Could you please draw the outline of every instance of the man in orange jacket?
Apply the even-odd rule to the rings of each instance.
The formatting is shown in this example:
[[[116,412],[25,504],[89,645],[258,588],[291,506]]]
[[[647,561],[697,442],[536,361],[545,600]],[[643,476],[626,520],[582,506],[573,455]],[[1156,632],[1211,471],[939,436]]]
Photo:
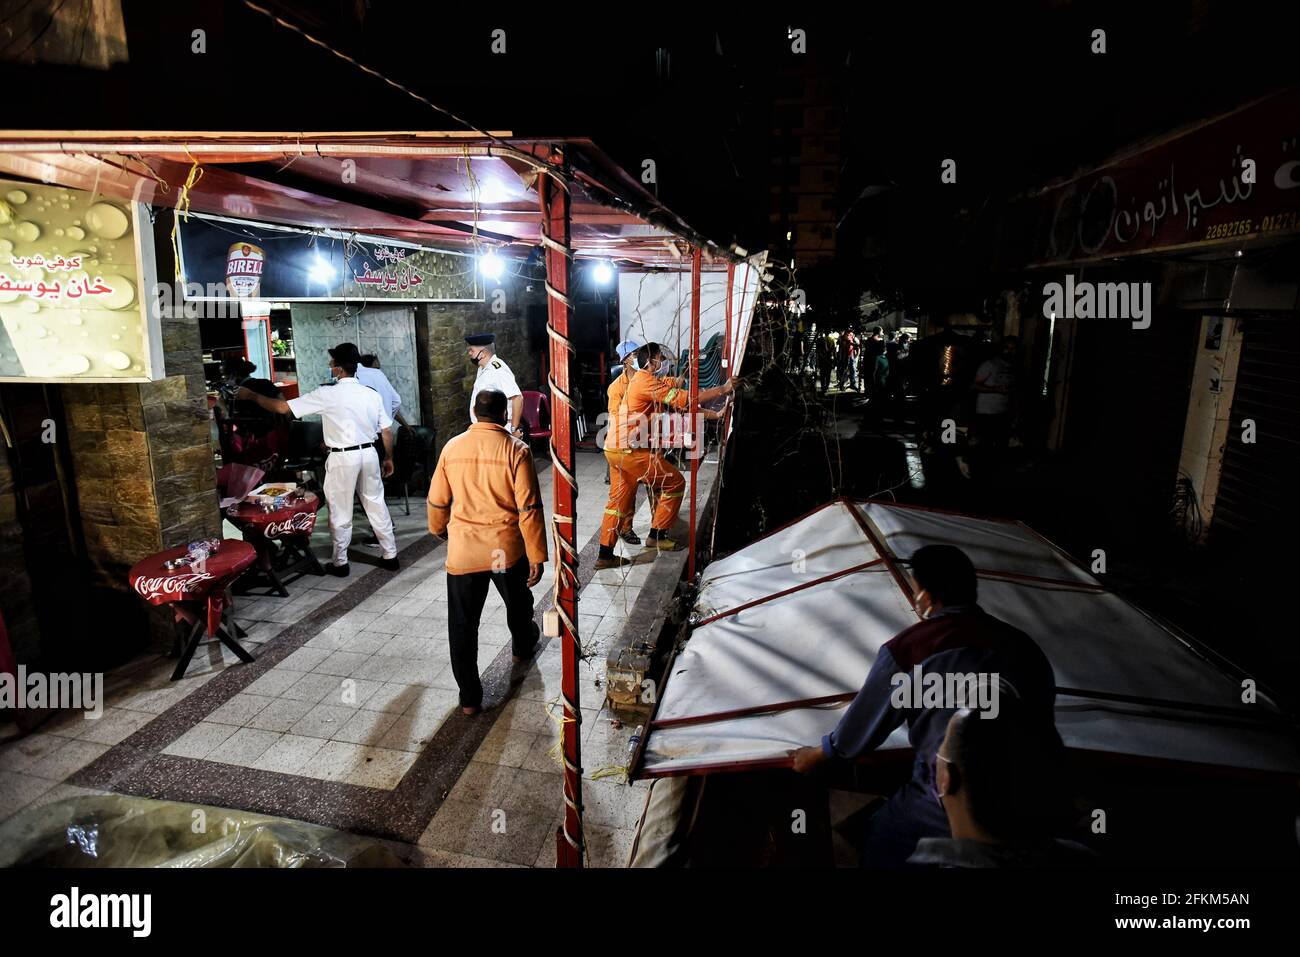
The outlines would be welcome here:
[[[600,549],[595,568],[600,569],[628,564],[628,560],[615,555],[613,550],[620,526],[632,512],[638,482],[646,484],[656,502],[646,548],[658,551],[676,551],[683,546],[668,535],[681,507],[685,481],[680,471],[666,461],[661,452],[652,446],[652,416],[660,407],[682,413],[690,409],[689,391],[674,381],[658,378],[655,373],[663,362],[659,346],[652,343],[638,349],[635,355],[638,370],[628,383],[615,414],[610,421],[605,444],[605,454],[611,467],[611,487],[600,534]],[[720,386],[698,392],[698,402],[703,403],[734,392],[734,378]],[[719,411],[702,410],[705,418],[719,418]]]
[[[533,618],[532,586],[538,584],[547,555],[545,520],[537,476],[528,444],[506,432],[506,395],[497,389],[486,389],[476,394],[473,409],[476,420],[466,431],[450,439],[442,449],[428,493],[428,527],[433,536],[448,536],[446,562],[451,666],[459,688],[462,711],[469,716],[480,711],[483,691],[478,668],[478,628],[490,581],[505,601],[515,663],[532,656],[541,633]]]

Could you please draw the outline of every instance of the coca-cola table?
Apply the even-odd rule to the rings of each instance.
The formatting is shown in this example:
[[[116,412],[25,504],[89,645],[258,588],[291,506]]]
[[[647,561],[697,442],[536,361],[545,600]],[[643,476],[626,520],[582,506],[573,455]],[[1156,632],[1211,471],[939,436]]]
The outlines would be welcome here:
[[[228,520],[242,532],[244,538],[257,552],[256,569],[240,581],[238,593],[247,593],[251,588],[266,587],[286,598],[289,594],[286,583],[308,572],[323,575],[324,571],[310,548],[310,539],[321,503],[315,492],[306,492],[303,498],[289,500],[283,507],[267,511],[259,505],[242,502],[227,508],[225,514]]]
[[[251,544],[233,539],[224,539],[216,551],[201,562],[170,571],[163,563],[186,556],[187,546],[181,546],[154,554],[133,566],[127,576],[132,589],[151,605],[171,604],[177,621],[192,626],[180,652],[180,659],[172,675],[172,681],[182,677],[200,642],[204,637],[218,640],[245,662],[253,662],[253,656],[239,644],[238,639],[247,634],[230,615],[230,586],[257,561],[257,553]]]

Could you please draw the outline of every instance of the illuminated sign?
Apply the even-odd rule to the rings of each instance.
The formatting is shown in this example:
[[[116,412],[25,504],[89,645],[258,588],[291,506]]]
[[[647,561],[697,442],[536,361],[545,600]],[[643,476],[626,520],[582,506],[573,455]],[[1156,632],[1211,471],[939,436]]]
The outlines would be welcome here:
[[[485,294],[472,257],[462,251],[439,249],[395,241],[340,234],[326,230],[313,232],[291,227],[193,213],[181,220],[179,232],[186,300],[255,299],[283,302],[310,301],[335,301],[482,302]]]
[[[160,328],[147,307],[145,276],[153,276],[152,234],[139,231],[141,207],[70,188],[0,179],[0,381],[57,382],[140,382],[163,377]]]

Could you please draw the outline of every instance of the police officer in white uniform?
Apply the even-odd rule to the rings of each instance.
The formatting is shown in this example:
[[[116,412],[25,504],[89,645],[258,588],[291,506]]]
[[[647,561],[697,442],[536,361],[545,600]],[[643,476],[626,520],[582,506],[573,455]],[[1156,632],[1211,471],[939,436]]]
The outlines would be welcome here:
[[[384,497],[383,478],[393,474],[391,420],[379,393],[361,384],[354,376],[360,357],[354,345],[346,344],[330,349],[331,373],[338,381],[291,400],[271,399],[241,388],[238,398],[253,400],[267,410],[299,417],[320,412],[324,442],[329,449],[323,489],[329,512],[333,559],[325,568],[328,573],[341,577],[349,574],[347,550],[351,542],[354,494],[359,494],[365,513],[382,549],[381,567],[396,571],[399,567],[393,525]],[[382,468],[375,446],[377,436],[382,436],[385,456]]]
[[[509,407],[507,428],[513,435],[523,437],[522,418],[523,406],[522,393],[511,370],[504,361],[495,355],[494,345],[495,337],[491,332],[465,336],[468,359],[478,370],[470,401],[470,423],[478,422],[473,410],[478,393],[486,389],[494,389],[505,394]]]

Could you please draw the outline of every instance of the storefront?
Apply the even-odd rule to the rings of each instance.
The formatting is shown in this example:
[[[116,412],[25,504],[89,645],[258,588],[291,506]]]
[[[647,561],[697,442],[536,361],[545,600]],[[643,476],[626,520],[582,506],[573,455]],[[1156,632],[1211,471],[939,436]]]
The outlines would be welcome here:
[[[209,134],[199,139],[137,132],[83,135],[32,132],[0,143],[0,177],[8,177],[0,234],[11,270],[0,284],[0,388],[9,454],[0,468],[0,606],[19,662],[76,662],[78,670],[121,662],[147,643],[165,649],[174,637],[167,616],[148,611],[128,586],[125,573],[144,555],[223,533],[215,473],[229,452],[213,410],[237,360],[239,375],[263,378],[283,397],[310,391],[329,379],[326,349],[347,340],[374,357],[400,396],[404,419],[429,437],[430,454],[466,426],[474,368],[466,361],[464,335],[488,331],[524,391],[545,391],[552,364],[537,176],[558,144],[410,133],[324,138],[312,144],[278,134]],[[589,142],[565,143],[574,164],[569,217],[574,255],[573,398],[588,394],[594,422],[618,316],[615,282],[593,293],[589,270],[683,265],[689,241],[705,248],[706,269],[725,269],[728,258],[698,237]],[[290,466],[306,444],[290,440],[278,464]]]
[[[1300,241],[1300,163],[1286,145],[1294,135],[1300,93],[1287,90],[1127,154],[1111,163],[1026,197],[1006,211],[995,255],[1002,271],[1018,273],[1022,284],[1007,297],[1017,306],[1006,331],[1020,333],[1034,378],[1042,383],[1044,443],[1068,462],[1083,499],[1074,505],[1103,517],[1097,531],[1140,537],[1170,532],[1170,515],[1192,541],[1225,544],[1254,528],[1254,540],[1284,513],[1280,489],[1270,489],[1271,476],[1288,473],[1294,444],[1284,439],[1295,390],[1293,326],[1297,316],[1296,263]],[[1242,442],[1246,418],[1277,441]]]

